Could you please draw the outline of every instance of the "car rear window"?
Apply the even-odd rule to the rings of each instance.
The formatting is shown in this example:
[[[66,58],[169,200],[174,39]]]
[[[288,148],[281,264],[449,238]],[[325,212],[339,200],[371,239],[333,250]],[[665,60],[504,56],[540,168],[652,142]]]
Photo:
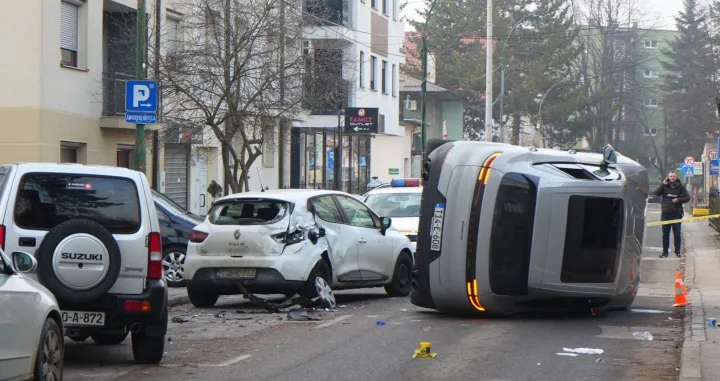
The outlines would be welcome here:
[[[111,177],[48,173],[31,173],[23,176],[16,200],[14,214],[16,224],[21,228],[35,230],[49,230],[66,221],[76,219],[84,219],[97,222],[114,234],[132,234],[140,229],[141,216],[137,189],[133,181],[127,179]]]
[[[237,199],[235,200],[228,200],[216,203],[209,213],[209,222],[216,225],[259,225],[272,223],[282,220],[288,212],[290,204],[284,201],[264,199]]]

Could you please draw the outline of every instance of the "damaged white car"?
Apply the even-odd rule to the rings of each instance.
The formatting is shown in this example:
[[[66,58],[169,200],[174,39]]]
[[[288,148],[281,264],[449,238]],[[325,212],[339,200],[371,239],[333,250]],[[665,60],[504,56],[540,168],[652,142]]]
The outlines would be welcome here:
[[[343,192],[319,190],[276,190],[231,195],[218,199],[213,205],[204,222],[196,227],[190,235],[185,263],[188,297],[196,307],[212,307],[221,295],[242,294],[243,288],[251,293],[293,295],[297,293],[310,298],[317,296],[318,290],[384,287],[390,296],[408,296],[411,290],[411,278],[412,258],[411,243],[406,236],[390,228],[391,218],[377,216],[364,203]]]

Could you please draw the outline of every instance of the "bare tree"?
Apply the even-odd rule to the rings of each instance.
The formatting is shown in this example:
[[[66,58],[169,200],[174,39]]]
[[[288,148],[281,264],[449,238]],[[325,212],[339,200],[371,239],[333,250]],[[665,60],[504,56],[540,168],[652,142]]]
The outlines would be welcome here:
[[[252,166],[265,151],[269,154],[276,148],[278,124],[294,120],[301,120],[311,114],[335,114],[346,105],[352,77],[352,61],[338,41],[326,39],[303,40],[303,33],[313,26],[336,19],[335,10],[295,0],[173,0],[173,6],[182,16],[182,21],[172,28],[161,28],[162,49],[150,45],[150,56],[157,61],[157,73],[161,91],[163,122],[174,128],[181,127],[186,134],[201,137],[203,141],[218,144],[222,151],[224,175],[233,193],[247,191]]]

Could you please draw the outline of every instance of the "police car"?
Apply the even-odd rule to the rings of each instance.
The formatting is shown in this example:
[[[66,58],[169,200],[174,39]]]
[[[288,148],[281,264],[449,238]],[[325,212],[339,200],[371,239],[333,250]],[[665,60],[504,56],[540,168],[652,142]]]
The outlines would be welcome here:
[[[394,228],[409,238],[412,244],[413,253],[415,251],[419,221],[421,200],[422,196],[422,188],[420,184],[420,179],[393,179],[388,187],[377,188],[372,190],[364,195],[363,202],[380,215],[392,218]]]

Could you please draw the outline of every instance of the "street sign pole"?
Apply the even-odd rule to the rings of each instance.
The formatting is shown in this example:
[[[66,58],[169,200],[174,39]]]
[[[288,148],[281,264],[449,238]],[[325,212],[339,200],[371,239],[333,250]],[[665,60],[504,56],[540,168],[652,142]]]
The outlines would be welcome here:
[[[137,0],[136,31],[136,74],[138,80],[145,80],[145,47],[146,25],[145,0]],[[135,154],[135,170],[146,173],[146,153],[145,130],[145,124],[136,124]]]

